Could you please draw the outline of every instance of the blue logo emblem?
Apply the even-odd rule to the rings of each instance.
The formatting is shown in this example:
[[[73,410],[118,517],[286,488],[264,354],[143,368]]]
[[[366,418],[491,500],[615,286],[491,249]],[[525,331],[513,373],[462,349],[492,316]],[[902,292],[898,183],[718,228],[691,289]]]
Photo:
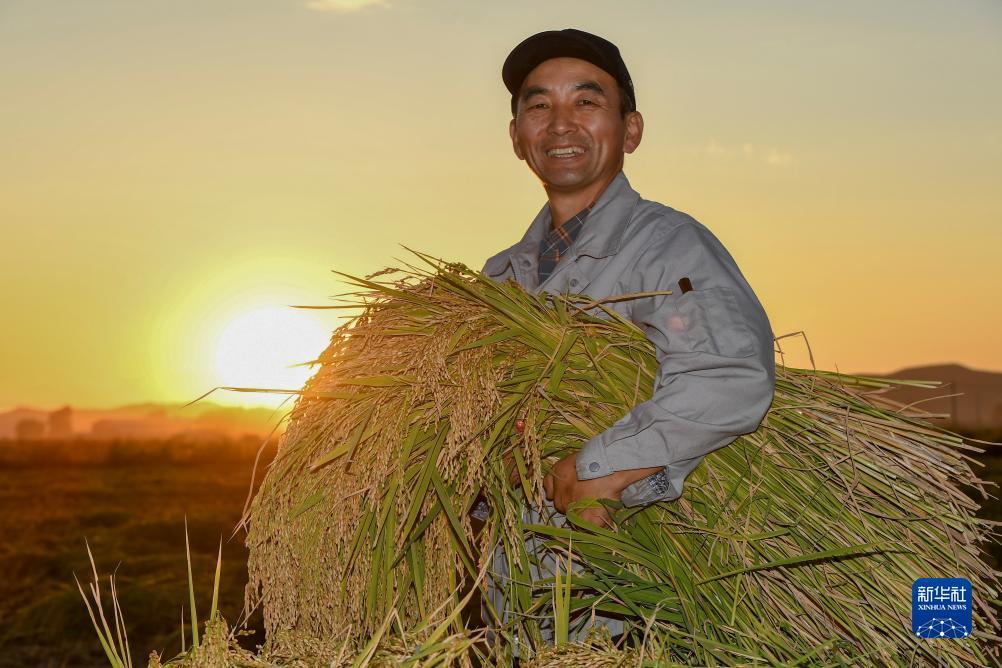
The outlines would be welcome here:
[[[972,633],[972,586],[970,581],[964,578],[919,578],[912,584],[912,633],[921,638],[966,638]]]

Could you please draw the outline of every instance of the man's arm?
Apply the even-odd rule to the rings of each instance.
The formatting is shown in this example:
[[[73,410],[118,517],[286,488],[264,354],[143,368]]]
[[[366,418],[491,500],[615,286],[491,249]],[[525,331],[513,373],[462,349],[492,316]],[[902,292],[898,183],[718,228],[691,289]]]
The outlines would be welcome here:
[[[626,506],[679,498],[685,478],[707,454],[756,429],[772,403],[775,380],[772,331],[765,312],[726,249],[709,231],[695,223],[682,223],[655,240],[637,257],[634,286],[637,292],[672,290],[674,294],[636,300],[631,306],[631,319],[642,328],[654,345],[660,365],[652,398],[638,405],[608,429],[588,441],[574,459],[577,481],[567,481],[572,486],[609,477],[609,490],[626,481],[619,491]],[[677,281],[687,277],[693,289],[683,293]],[[665,476],[649,479],[649,471],[659,471],[666,467]],[[573,490],[563,497],[585,498]],[[621,477],[622,472],[633,472],[629,479]]]

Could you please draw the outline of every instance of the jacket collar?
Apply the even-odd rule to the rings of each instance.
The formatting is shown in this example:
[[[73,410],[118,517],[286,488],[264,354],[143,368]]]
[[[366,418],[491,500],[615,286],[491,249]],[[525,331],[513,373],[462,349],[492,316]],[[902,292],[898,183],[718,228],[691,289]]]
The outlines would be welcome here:
[[[623,235],[635,206],[641,197],[634,191],[622,169],[605,189],[591,210],[579,235],[571,247],[572,253],[577,256],[585,255],[599,259],[619,252]],[[550,228],[552,221],[548,202],[539,211],[522,239],[512,247],[509,255],[512,268],[521,283],[530,289],[538,286],[538,260],[539,244]]]
[[[634,208],[641,196],[632,188],[624,172],[620,171],[605,189],[592,209],[576,241],[575,248],[576,254],[599,258],[618,253],[623,235],[631,217]]]

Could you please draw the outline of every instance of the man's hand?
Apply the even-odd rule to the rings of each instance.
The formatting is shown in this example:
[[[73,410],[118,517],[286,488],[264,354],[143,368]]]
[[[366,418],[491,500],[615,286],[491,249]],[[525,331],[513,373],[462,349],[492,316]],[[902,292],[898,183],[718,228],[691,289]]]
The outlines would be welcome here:
[[[624,470],[602,477],[584,481],[578,481],[575,465],[576,453],[567,456],[556,463],[550,474],[546,475],[543,482],[547,498],[553,501],[554,506],[560,513],[565,513],[570,503],[584,499],[604,499],[619,500],[623,490],[632,483],[659,471],[661,467]],[[580,513],[581,518],[603,527],[612,527],[611,516],[604,506],[584,508]]]

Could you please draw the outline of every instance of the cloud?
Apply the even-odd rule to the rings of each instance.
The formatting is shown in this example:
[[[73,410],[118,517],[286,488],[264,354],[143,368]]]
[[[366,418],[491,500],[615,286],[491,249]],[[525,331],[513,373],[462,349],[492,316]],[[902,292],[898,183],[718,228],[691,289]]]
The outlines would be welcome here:
[[[706,153],[711,156],[719,156],[726,153],[726,149],[718,143],[714,137],[710,137],[705,148]]]
[[[305,6],[309,9],[317,11],[341,13],[353,13],[371,7],[376,6],[389,7],[389,0],[309,0]]]
[[[793,163],[794,160],[792,155],[787,152],[779,151],[776,149],[770,149],[765,159],[767,164],[775,166],[787,166]]]
[[[766,148],[758,147],[751,143],[747,142],[731,145],[722,144],[714,137],[710,137],[701,151],[707,156],[717,159],[743,159],[763,163],[771,167],[783,168],[796,164],[796,157],[791,152],[772,147]]]

